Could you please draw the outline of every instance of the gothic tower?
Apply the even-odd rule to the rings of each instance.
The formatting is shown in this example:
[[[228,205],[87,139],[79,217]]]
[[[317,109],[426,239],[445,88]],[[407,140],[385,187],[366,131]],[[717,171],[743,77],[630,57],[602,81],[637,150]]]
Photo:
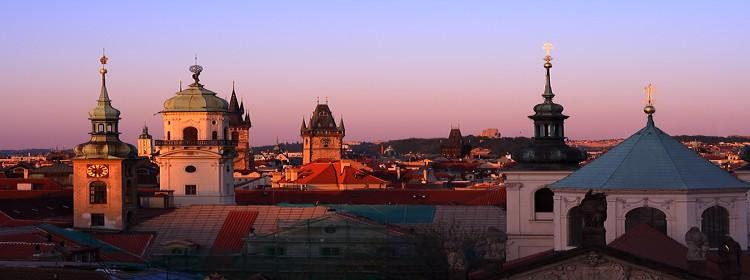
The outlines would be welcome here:
[[[120,119],[120,111],[112,107],[105,84],[107,71],[105,65],[108,59],[105,55],[100,60],[102,67],[100,71],[102,81],[100,95],[96,106],[88,113],[91,124],[90,140],[75,147],[76,156],[73,160],[74,208],[74,227],[79,229],[100,230],[125,230],[133,221],[134,214],[137,209],[137,201],[135,167],[139,161],[136,148],[129,144],[120,141],[118,124]]]
[[[229,129],[232,141],[237,141],[236,150],[238,156],[234,159],[233,166],[236,171],[248,171],[254,169],[254,161],[249,142],[250,139],[249,130],[252,126],[250,121],[249,114],[245,112],[244,101],[243,101],[238,104],[234,86],[234,82],[233,85],[232,92],[229,104],[228,114]]]
[[[188,88],[179,92],[164,102],[164,108],[161,112],[164,124],[164,140],[155,140],[158,153],[156,160],[160,168],[160,189],[174,191],[174,202],[178,205],[201,204],[234,204],[233,161],[236,155],[235,148],[237,142],[229,139],[229,124],[228,103],[214,92],[205,88],[199,82],[199,76],[204,68],[197,64],[190,67],[194,81]]]
[[[138,144],[138,156],[143,157],[150,158],[154,151],[153,145],[153,141],[152,136],[148,133],[148,128],[145,124],[141,135],[139,136],[137,146]]]
[[[303,139],[303,165],[321,159],[340,160],[342,157],[342,146],[345,133],[343,118],[340,121],[339,125],[337,126],[331,111],[327,103],[317,105],[309,121],[309,127],[303,118],[301,130],[301,135]]]

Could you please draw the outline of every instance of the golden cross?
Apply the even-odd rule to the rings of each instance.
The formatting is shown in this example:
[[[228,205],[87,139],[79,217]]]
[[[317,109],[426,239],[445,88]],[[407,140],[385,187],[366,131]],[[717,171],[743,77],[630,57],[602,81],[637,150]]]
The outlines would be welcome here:
[[[655,88],[653,84],[649,83],[645,88],[644,86],[644,92],[646,95],[646,99],[647,105],[653,105],[653,95],[655,91]]]
[[[544,42],[543,48],[546,52],[546,55],[549,56],[550,56],[550,53],[553,48],[553,47],[552,43],[548,42],[546,42],[545,44]]]

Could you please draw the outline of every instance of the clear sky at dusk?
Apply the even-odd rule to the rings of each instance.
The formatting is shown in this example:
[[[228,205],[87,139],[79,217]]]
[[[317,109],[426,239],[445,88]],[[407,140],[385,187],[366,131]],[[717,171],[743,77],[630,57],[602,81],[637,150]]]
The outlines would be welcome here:
[[[276,140],[298,142],[301,118],[310,116],[317,98],[327,97],[337,119],[344,114],[348,140],[383,140],[413,137],[447,137],[451,124],[460,124],[463,134],[477,134],[484,128],[497,127],[505,136],[532,135],[531,122],[527,117],[542,99],[544,71],[542,43],[554,42],[552,80],[557,102],[563,104],[568,116],[566,135],[573,139],[626,137],[645,124],[642,88],[651,81],[656,85],[656,123],[669,134],[750,135],[750,85],[746,69],[750,62],[750,15],[750,1],[462,1],[358,0],[338,1],[271,1],[2,1],[1,8],[0,80],[3,84],[0,103],[0,149],[70,147],[88,140],[88,110],[94,106],[99,90],[98,60],[104,47],[109,58],[108,90],[114,106],[122,111],[121,139],[133,144],[145,121],[156,139],[163,139],[159,112],[164,101],[178,91],[179,81],[191,82],[189,68],[195,53],[204,69],[200,83],[227,98],[234,80],[253,122],[251,145],[267,145]]]

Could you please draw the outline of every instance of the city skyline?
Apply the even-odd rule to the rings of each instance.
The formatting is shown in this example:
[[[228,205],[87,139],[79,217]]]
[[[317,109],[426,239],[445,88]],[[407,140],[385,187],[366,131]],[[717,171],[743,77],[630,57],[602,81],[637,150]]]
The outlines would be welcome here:
[[[642,87],[651,82],[657,86],[655,118],[669,134],[746,135],[750,133],[741,123],[750,116],[744,105],[748,103],[742,69],[749,59],[742,54],[749,39],[741,35],[749,20],[742,13],[749,4],[730,2],[711,4],[683,3],[679,6],[662,3],[616,7],[592,4],[559,5],[552,3],[503,4],[475,1],[471,5],[419,2],[348,3],[333,1],[343,6],[335,11],[300,2],[202,5],[194,3],[177,7],[164,4],[102,5],[86,8],[58,3],[15,3],[10,16],[1,20],[9,29],[11,44],[1,46],[8,102],[0,104],[4,130],[22,132],[5,134],[0,149],[70,147],[82,141],[89,128],[86,112],[95,105],[99,87],[98,62],[102,46],[109,57],[108,89],[114,105],[122,111],[121,140],[134,143],[145,121],[156,139],[163,138],[159,113],[165,100],[177,93],[180,79],[188,85],[194,54],[205,69],[200,81],[227,100],[234,80],[253,122],[251,146],[300,141],[299,128],[302,117],[309,118],[317,98],[328,99],[337,120],[343,115],[347,125],[347,140],[373,141],[417,137],[446,137],[451,126],[459,123],[464,134],[477,134],[485,128],[497,127],[504,136],[532,136],[531,108],[542,101],[544,78],[542,42],[554,42],[552,80],[556,102],[564,105],[569,118],[566,135],[572,139],[622,138],[644,124]],[[720,11],[721,19],[706,11]],[[201,13],[206,16],[190,17],[191,13]],[[77,36],[65,36],[72,30]]]

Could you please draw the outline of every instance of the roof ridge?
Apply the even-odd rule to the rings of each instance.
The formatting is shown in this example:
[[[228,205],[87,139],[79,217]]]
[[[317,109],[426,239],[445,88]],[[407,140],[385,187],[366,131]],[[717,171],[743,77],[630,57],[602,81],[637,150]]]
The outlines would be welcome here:
[[[635,141],[628,151],[628,153],[624,156],[620,158],[622,158],[618,164],[609,175],[605,181],[600,185],[602,186],[607,186],[608,183],[617,172],[622,166],[624,162],[628,159],[630,155],[633,151],[635,147],[642,138],[643,136],[642,132],[646,132],[644,131],[647,130],[648,126],[648,125],[642,129],[634,135],[638,135],[637,139]],[[608,153],[619,146],[625,143],[625,142],[630,138],[626,139],[618,145],[611,149],[606,153]]]
[[[660,144],[660,148],[663,149],[672,164],[672,167],[676,172],[679,176],[678,177],[683,186],[683,188],[688,189],[688,186],[683,177],[683,175],[677,167],[675,160],[673,158],[671,153],[665,148],[664,144],[665,144],[660,135],[656,136]],[[660,129],[659,128],[654,126],[654,128],[656,132],[671,138],[671,136],[665,133]],[[680,145],[682,145],[681,142]]]

